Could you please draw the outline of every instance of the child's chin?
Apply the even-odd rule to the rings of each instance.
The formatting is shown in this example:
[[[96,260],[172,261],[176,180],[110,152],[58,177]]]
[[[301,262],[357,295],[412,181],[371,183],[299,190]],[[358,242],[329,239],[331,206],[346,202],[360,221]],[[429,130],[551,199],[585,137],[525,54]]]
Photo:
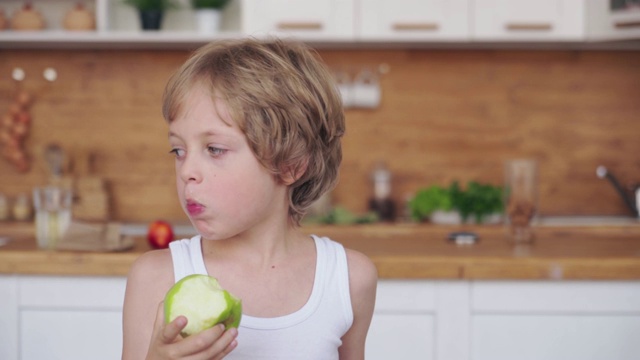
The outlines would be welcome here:
[[[206,239],[212,239],[217,237],[216,233],[214,230],[206,221],[197,219],[190,219],[193,226],[195,228],[199,235]]]

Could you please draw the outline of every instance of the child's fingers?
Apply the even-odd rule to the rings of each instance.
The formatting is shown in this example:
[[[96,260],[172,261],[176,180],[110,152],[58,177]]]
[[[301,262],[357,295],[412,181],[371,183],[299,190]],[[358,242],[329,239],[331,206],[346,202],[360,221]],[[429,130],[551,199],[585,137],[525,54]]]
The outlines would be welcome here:
[[[205,359],[217,360],[223,358],[227,355],[237,346],[237,342],[236,338],[238,333],[237,329],[233,328],[225,330],[223,325],[218,325],[197,335],[201,337],[198,341],[200,345],[198,355]]]
[[[161,338],[164,343],[171,343],[175,341],[183,328],[187,325],[187,319],[183,316],[179,316],[166,325],[163,329],[161,334]]]
[[[227,345],[224,349],[215,359],[215,360],[222,359],[237,347],[238,343],[236,339],[237,335],[237,329],[228,329],[223,336],[224,337],[228,336],[230,337],[230,341],[229,342],[225,341]]]
[[[174,342],[180,333],[180,332],[186,325],[187,319],[182,316],[178,317],[171,322],[165,326],[164,315],[164,305],[161,301],[157,310],[155,322],[154,327],[154,333],[158,334],[161,342],[167,344]]]
[[[186,338],[180,342],[179,346],[185,350],[180,352],[187,355],[200,354],[208,354],[205,358],[209,359],[212,356],[223,351],[228,344],[233,338],[229,339],[230,336],[226,335],[223,324],[219,324],[198,334],[195,334]]]

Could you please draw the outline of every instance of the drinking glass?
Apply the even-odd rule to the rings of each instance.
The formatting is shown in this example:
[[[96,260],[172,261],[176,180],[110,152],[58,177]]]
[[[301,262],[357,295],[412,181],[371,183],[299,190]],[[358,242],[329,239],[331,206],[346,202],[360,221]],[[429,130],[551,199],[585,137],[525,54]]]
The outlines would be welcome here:
[[[61,239],[71,222],[71,211],[72,193],[70,189],[53,186],[33,188],[33,200],[35,211],[36,239],[39,248],[51,250],[56,248],[57,243]]]

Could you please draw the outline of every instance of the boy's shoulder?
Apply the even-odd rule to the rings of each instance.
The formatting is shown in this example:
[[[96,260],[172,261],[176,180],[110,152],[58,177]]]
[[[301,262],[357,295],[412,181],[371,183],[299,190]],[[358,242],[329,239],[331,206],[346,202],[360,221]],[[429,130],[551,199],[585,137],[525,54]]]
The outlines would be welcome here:
[[[130,280],[145,282],[164,283],[173,282],[173,270],[171,254],[169,249],[162,249],[160,250],[152,250],[144,253],[137,258],[132,265],[128,276]]]
[[[171,254],[170,249],[164,249],[152,250],[145,252],[138,257],[134,262],[133,266],[141,267],[156,266],[170,264],[172,260],[171,259]]]
[[[352,292],[369,292],[372,286],[375,290],[378,278],[377,268],[371,259],[361,252],[352,249],[346,248],[345,249],[349,271],[349,280]]]

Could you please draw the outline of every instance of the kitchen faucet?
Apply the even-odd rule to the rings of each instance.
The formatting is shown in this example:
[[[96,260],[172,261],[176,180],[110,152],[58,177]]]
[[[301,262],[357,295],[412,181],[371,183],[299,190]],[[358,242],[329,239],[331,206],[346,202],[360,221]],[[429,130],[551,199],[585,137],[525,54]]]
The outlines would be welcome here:
[[[605,178],[613,185],[619,194],[623,199],[628,208],[633,212],[636,217],[640,218],[640,185],[636,184],[631,194],[626,190],[622,187],[616,178],[612,173],[607,170],[607,168],[601,165],[597,167],[596,172],[597,176],[602,179]]]

